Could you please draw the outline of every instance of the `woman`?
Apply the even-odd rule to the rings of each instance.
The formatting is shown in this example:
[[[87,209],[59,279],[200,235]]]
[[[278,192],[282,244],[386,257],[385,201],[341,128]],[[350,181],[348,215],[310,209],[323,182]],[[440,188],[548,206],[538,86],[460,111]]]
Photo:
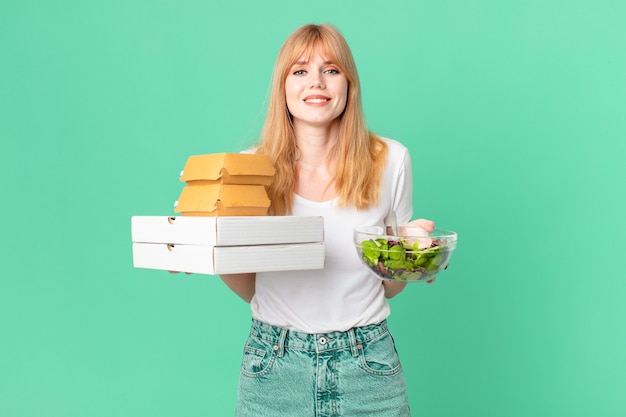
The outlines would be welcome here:
[[[251,306],[253,320],[251,332],[244,349],[236,416],[296,416],[410,416],[405,381],[393,340],[385,321],[390,312],[387,300],[402,291],[406,284],[378,280],[361,265],[352,242],[354,227],[387,224],[390,212],[395,211],[399,224],[407,224],[412,216],[412,183],[410,158],[406,148],[396,141],[378,137],[368,131],[362,111],[360,86],[355,63],[346,41],[336,29],[328,25],[305,25],[290,35],[280,50],[275,66],[267,117],[256,152],[270,155],[277,171],[268,192],[272,203],[271,210],[274,215],[320,215],[324,217],[326,258],[324,270],[227,275],[221,276],[225,283]],[[420,219],[409,223],[433,231],[434,222]]]

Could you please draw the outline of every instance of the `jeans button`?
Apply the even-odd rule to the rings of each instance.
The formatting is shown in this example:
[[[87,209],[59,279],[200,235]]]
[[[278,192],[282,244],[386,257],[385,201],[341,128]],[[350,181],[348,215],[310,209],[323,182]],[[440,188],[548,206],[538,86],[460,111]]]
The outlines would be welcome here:
[[[322,345],[325,345],[327,341],[328,340],[324,337],[320,337],[319,339],[319,343]]]

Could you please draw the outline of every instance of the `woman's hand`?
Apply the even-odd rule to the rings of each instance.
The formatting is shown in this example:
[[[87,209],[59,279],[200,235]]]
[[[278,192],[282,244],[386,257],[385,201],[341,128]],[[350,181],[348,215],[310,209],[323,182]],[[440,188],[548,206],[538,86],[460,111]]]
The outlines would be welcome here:
[[[401,236],[402,235],[402,231],[403,229],[412,228],[421,228],[425,230],[430,233],[434,231],[435,227],[435,223],[433,221],[426,219],[417,219],[409,222],[399,227],[400,231]]]

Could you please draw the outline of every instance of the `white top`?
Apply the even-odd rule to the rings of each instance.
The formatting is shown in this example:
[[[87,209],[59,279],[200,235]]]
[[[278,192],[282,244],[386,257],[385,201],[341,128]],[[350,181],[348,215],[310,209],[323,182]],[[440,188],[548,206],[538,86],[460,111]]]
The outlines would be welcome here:
[[[391,208],[395,210],[399,225],[409,222],[412,216],[412,183],[411,160],[407,149],[398,142],[384,138],[388,146],[388,155],[378,206],[360,212],[355,207],[338,207],[338,198],[323,202],[310,201],[296,195],[292,215],[313,216],[324,216],[325,265],[323,270],[284,271],[256,273],[256,291],[251,303],[252,317],[269,324],[307,333],[320,333],[334,331],[344,331],[354,327],[377,323],[388,317],[390,310],[381,281],[368,271],[358,258],[353,238],[353,229],[360,226],[388,225],[387,217]]]

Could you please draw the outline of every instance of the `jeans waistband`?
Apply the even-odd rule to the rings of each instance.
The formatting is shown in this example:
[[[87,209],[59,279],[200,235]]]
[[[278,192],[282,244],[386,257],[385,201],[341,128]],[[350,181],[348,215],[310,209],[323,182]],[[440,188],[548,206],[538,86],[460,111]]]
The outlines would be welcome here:
[[[286,348],[290,349],[299,350],[312,351],[320,353],[326,351],[345,348],[350,348],[356,357],[361,344],[376,338],[388,332],[387,321],[385,320],[379,323],[353,328],[346,331],[337,331],[325,333],[307,333],[290,330],[272,325],[253,319],[250,334],[250,336],[264,340],[274,345],[274,348],[281,357]]]

